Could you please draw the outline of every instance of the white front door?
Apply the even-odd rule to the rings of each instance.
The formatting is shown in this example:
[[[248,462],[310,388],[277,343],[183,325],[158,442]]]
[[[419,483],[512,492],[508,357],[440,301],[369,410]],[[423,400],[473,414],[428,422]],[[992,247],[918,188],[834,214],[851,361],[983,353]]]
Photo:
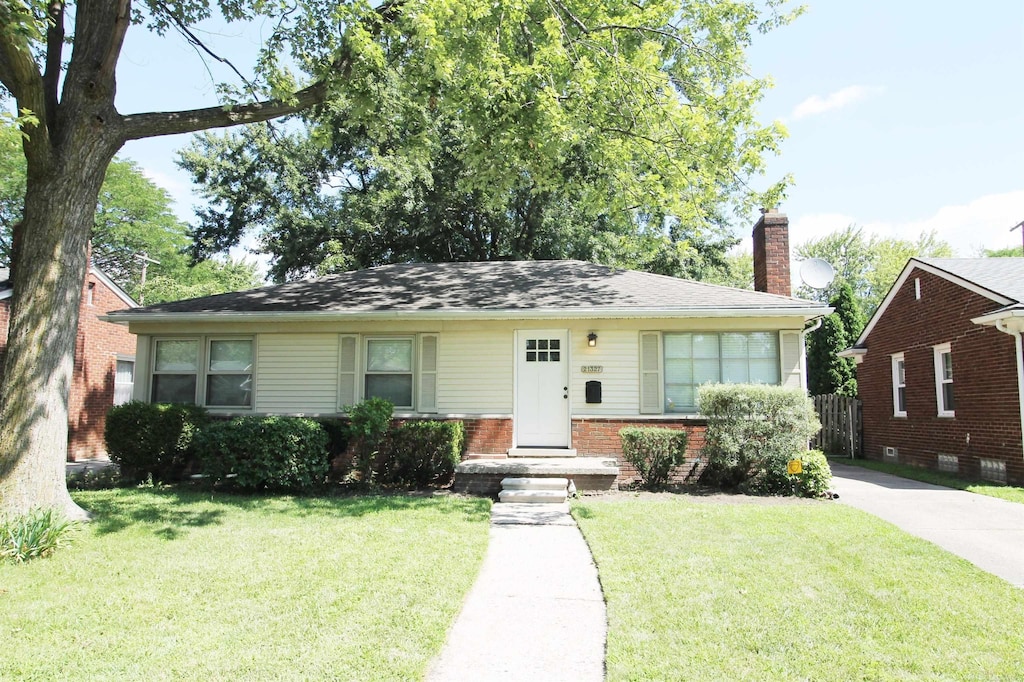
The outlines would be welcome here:
[[[545,447],[560,448],[569,446],[570,417],[569,412],[568,332],[564,330],[520,330],[516,332],[517,359],[516,364],[517,384],[515,418],[516,442],[517,447]]]

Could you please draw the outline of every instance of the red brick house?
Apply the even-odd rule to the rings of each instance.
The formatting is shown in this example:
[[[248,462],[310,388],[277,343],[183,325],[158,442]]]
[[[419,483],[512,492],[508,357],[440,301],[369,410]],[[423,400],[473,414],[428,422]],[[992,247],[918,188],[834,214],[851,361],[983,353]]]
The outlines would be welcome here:
[[[911,259],[852,348],[840,355],[856,358],[859,391],[863,406],[864,451],[867,458],[900,462],[987,480],[1024,483],[1024,444],[1021,437],[1024,418],[1024,361],[1021,335],[1024,330],[1024,258],[985,258],[981,259]]]
[[[84,285],[80,306],[80,316],[76,344],[73,381],[70,393],[68,458],[72,461],[106,456],[103,432],[106,414],[112,405],[131,400],[135,359],[135,336],[122,326],[102,321],[98,317],[112,311],[138,307],[137,303],[98,268],[91,266]],[[0,358],[6,349],[9,321],[10,298],[12,293],[8,270],[0,268]]]

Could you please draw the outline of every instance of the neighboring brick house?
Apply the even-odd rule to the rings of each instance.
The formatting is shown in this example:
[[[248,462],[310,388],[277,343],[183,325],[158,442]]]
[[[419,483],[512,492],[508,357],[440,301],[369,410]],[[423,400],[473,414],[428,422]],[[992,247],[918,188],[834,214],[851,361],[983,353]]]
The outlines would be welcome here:
[[[123,326],[101,321],[98,316],[114,311],[137,307],[137,303],[98,268],[90,267],[82,293],[76,342],[73,381],[69,398],[69,438],[68,457],[71,461],[105,456],[104,431],[106,413],[112,405],[129,401],[132,396],[135,358],[135,337]],[[11,291],[8,269],[0,269],[0,359],[6,349]]]
[[[968,477],[1024,484],[1024,446],[1021,439],[1024,416],[1024,361],[1021,334],[1024,329],[1024,258],[988,258],[980,259],[911,259],[853,347],[840,354],[856,359],[859,391],[863,406],[864,453],[868,458],[895,461],[955,473]]]

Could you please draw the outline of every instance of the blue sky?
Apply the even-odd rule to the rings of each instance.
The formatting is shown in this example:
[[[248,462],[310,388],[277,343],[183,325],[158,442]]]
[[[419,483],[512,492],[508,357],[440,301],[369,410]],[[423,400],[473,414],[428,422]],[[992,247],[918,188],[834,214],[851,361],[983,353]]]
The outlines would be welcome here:
[[[768,180],[791,172],[796,180],[780,210],[790,215],[793,245],[856,222],[871,234],[914,239],[924,230],[934,230],[962,256],[975,256],[981,247],[995,248],[1021,245],[1021,230],[1008,231],[1024,217],[1024,3],[1019,0],[980,0],[969,7],[947,3],[823,0],[807,4],[808,11],[789,26],[757,38],[749,54],[753,75],[771,75],[776,85],[759,107],[763,121],[782,120],[790,131],[779,156],[770,159]],[[124,113],[209,106],[217,101],[212,82],[196,52],[179,39],[160,40],[139,30],[130,32],[119,71],[118,109]],[[201,201],[192,195],[188,176],[174,166],[174,152],[188,143],[188,135],[128,143],[121,155],[138,160],[149,176],[171,193],[183,218],[191,218],[191,207]],[[203,37],[226,54],[243,54],[259,41],[260,26]],[[736,232],[749,243],[749,224],[736,224]],[[215,78],[229,78],[223,70],[214,72]]]

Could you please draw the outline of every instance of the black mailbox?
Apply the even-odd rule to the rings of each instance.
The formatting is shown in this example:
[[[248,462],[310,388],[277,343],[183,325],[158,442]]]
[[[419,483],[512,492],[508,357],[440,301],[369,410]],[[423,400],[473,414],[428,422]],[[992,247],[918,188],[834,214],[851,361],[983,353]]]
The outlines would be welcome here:
[[[602,402],[602,385],[600,381],[587,381],[585,385],[585,389],[586,403],[591,404],[598,404]]]

